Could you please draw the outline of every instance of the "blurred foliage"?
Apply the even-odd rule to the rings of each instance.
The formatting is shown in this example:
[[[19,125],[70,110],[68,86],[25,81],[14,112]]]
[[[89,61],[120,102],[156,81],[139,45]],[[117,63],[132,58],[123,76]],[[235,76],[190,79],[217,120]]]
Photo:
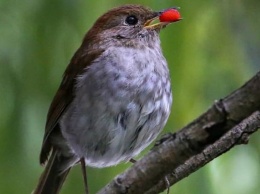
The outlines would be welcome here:
[[[171,116],[164,132],[177,130],[198,116],[210,106],[215,100],[225,96],[240,86],[260,69],[260,35],[260,2],[256,0],[211,1],[149,0],[101,0],[97,1],[79,0],[0,0],[0,135],[0,193],[31,193],[43,169],[39,164],[38,159],[44,128],[47,111],[52,98],[61,80],[61,76],[72,55],[80,44],[85,33],[91,26],[97,17],[112,7],[127,3],[140,3],[158,10],[174,6],[180,6],[184,20],[170,26],[161,32],[162,48],[170,66],[174,96],[174,103]],[[171,193],[196,194],[232,194],[256,194],[260,189],[260,143],[259,134],[253,134],[249,145],[237,147],[171,188]],[[131,164],[122,164],[115,167],[100,169],[87,168],[91,193],[94,193],[107,183],[117,174],[127,168]],[[62,193],[83,193],[83,185],[80,167],[74,167],[64,185]]]

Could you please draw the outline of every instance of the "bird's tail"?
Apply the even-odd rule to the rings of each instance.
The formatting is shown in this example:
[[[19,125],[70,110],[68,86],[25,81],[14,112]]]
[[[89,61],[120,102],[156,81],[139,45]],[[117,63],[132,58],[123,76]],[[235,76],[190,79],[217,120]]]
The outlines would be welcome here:
[[[69,173],[70,168],[62,172],[60,171],[60,167],[62,166],[61,162],[62,162],[60,158],[58,157],[57,150],[53,150],[51,155],[49,159],[46,167],[40,178],[40,179],[36,188],[33,192],[33,194],[58,194],[60,189],[64,182],[68,173]]]

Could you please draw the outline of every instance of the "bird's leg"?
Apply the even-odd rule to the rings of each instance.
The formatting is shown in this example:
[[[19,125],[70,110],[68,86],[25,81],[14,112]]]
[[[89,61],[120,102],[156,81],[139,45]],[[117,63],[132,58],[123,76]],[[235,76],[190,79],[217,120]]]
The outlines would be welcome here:
[[[85,194],[89,194],[88,189],[87,176],[86,167],[85,160],[86,159],[82,158],[80,160],[82,171],[84,183],[85,190]]]
[[[169,194],[170,190],[170,183],[166,175],[164,178],[164,180],[167,190],[167,194]]]

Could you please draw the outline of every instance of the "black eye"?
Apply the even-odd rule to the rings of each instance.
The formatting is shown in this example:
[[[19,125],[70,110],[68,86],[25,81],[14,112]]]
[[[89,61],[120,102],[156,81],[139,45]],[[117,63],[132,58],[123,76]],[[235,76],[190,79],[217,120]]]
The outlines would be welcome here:
[[[128,16],[125,21],[128,25],[136,25],[138,22],[138,20],[135,16],[131,15],[132,16]]]

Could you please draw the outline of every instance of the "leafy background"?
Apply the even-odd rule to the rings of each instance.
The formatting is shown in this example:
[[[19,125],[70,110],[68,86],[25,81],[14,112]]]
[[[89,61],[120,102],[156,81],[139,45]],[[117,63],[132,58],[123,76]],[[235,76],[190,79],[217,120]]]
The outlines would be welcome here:
[[[222,98],[241,85],[259,70],[260,32],[260,1],[254,0],[243,1],[239,0],[228,1],[220,0],[197,1],[165,0],[101,0],[97,1],[79,0],[0,0],[0,133],[0,193],[31,193],[43,169],[39,164],[38,159],[44,128],[47,111],[52,98],[61,80],[61,76],[72,55],[79,46],[83,36],[97,18],[108,9],[126,3],[138,3],[159,10],[173,6],[180,6],[184,20],[170,26],[161,32],[162,46],[170,67],[174,94],[174,103],[169,121],[164,132],[177,130],[198,116],[204,111],[217,99]],[[171,193],[194,194],[233,194],[256,194],[260,189],[260,143],[259,134],[254,134],[248,146],[239,146],[232,150],[177,184],[171,188]],[[116,175],[126,169],[131,164],[122,164],[117,166],[103,169],[88,168],[89,185],[91,193],[95,193]],[[64,186],[62,193],[83,193],[83,186],[80,166],[73,168]]]

